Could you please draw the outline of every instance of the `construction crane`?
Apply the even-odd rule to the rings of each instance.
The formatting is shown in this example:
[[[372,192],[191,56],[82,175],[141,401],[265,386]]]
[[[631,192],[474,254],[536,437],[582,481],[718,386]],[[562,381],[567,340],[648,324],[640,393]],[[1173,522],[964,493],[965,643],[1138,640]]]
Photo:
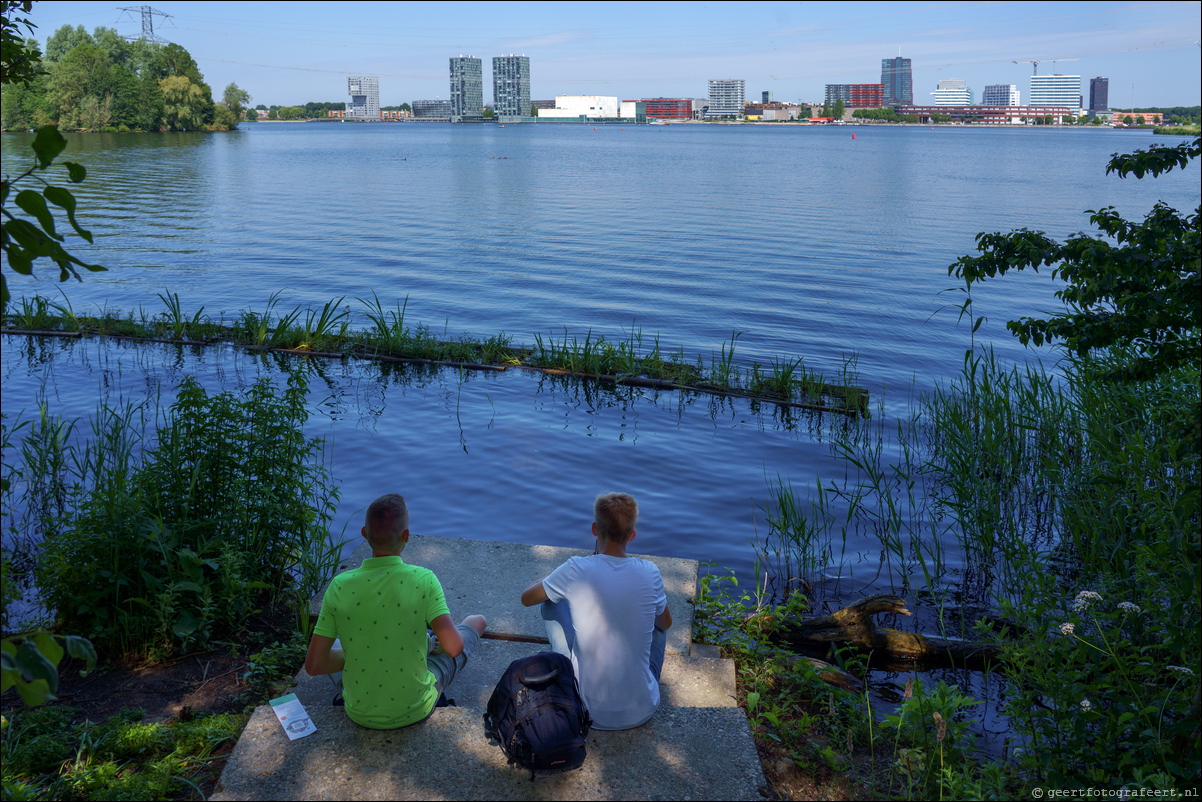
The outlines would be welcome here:
[[[1011,62],[1016,64],[1023,63],[1032,63],[1034,68],[1033,75],[1038,75],[1038,65],[1041,61],[1053,63],[1061,61],[1066,62],[1073,62],[1081,60],[1077,58],[1062,58],[1060,59],[1028,60],[1015,61]]]

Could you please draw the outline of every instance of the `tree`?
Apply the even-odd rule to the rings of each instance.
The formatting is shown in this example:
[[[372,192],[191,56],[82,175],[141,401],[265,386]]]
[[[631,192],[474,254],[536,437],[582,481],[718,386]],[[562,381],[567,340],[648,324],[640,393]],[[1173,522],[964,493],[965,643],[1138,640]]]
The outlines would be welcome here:
[[[1133,119],[1131,115],[1126,115],[1122,118],[1122,122],[1126,125],[1133,125]]]
[[[832,115],[837,120],[842,120],[846,109],[844,101],[841,99],[837,99],[834,105]]]
[[[949,267],[949,273],[964,279],[967,292],[973,283],[1014,270],[1051,266],[1053,275],[1068,284],[1055,295],[1066,303],[1066,311],[1049,319],[1023,318],[1006,324],[1025,346],[1058,340],[1079,354],[1118,345],[1132,348],[1135,356],[1109,376],[1122,382],[1143,381],[1185,364],[1198,365],[1201,353],[1198,333],[1202,323],[1202,283],[1200,279],[1200,207],[1187,217],[1159,201],[1140,224],[1122,218],[1112,206],[1091,212],[1091,222],[1118,245],[1080,233],[1060,244],[1038,231],[1020,229],[1007,233],[981,233],[977,237],[978,256],[963,256]],[[1182,168],[1202,153],[1202,139],[1176,146],[1159,146],[1111,157],[1106,173],[1143,178]]]
[[[238,87],[236,83],[230,83],[225,89],[223,93],[223,101],[229,110],[235,114],[240,120],[243,116],[244,111],[251,99],[249,93]]]
[[[412,112],[412,107],[408,102],[404,102],[399,106],[399,110],[406,112]]]
[[[15,85],[26,86],[30,85],[39,73],[38,62],[42,59],[35,40],[23,40],[20,33],[22,27],[28,32],[32,34],[34,26],[27,18],[15,16],[14,12],[29,13],[32,8],[32,0],[3,0],[0,6],[0,84],[6,87]]]
[[[493,118],[494,112],[492,108],[485,107],[483,111],[483,116],[486,118]]]
[[[530,117],[538,117],[538,108],[532,104],[530,110]]]
[[[273,106],[269,109],[268,114],[268,119],[273,120],[278,119],[278,107]]]
[[[204,97],[202,88],[194,84],[185,76],[176,75],[161,79],[158,84],[164,100],[164,121],[170,130],[195,130],[204,126]]]

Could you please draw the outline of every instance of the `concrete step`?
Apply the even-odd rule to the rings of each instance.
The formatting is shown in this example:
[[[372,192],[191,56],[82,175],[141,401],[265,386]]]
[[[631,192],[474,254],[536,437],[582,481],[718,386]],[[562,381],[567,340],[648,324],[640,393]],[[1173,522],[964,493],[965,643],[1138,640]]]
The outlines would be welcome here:
[[[224,770],[214,800],[296,800],[323,799],[372,800],[542,800],[628,799],[759,800],[766,785],[746,718],[740,708],[662,707],[647,724],[633,730],[614,732],[590,731],[587,762],[578,770],[531,780],[529,773],[508,765],[499,747],[486,739],[478,708],[441,708],[423,724],[400,730],[368,730],[351,723],[340,708],[314,707],[309,710],[317,732],[290,743],[268,705],[257,708]]]
[[[735,707],[735,668],[732,660],[667,654],[661,675],[661,706],[682,707]],[[482,712],[503,672],[513,660],[546,650],[546,645],[484,639],[480,641],[463,671],[446,692],[459,706],[477,708]],[[307,708],[330,705],[337,691],[328,677],[310,677],[302,668],[296,676],[297,687],[293,691]]]
[[[457,621],[470,614],[484,614],[493,633],[545,640],[545,630],[538,608],[522,607],[520,593],[532,583],[546,576],[571,556],[588,556],[591,550],[428,536],[413,535],[402,556],[406,563],[430,568],[440,580],[452,617]],[[632,554],[653,561],[660,569],[674,623],[668,634],[667,653],[690,654],[693,613],[692,601],[695,596],[698,576],[698,562],[694,560]],[[340,564],[339,572],[358,567],[372,552],[365,541],[354,553]],[[312,600],[312,612],[316,617],[324,594],[324,587]]]

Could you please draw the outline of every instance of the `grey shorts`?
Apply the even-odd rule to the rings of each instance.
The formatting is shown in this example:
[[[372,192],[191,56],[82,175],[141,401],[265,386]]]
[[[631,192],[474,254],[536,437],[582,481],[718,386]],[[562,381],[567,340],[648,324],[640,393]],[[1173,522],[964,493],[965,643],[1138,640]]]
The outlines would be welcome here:
[[[436,689],[441,695],[467,664],[469,656],[481,638],[473,627],[458,624],[457,628],[463,638],[464,646],[459,656],[453,658],[445,654],[428,654],[427,659],[427,667],[434,676]],[[327,675],[340,693],[342,685],[342,672]],[[340,641],[336,639],[334,647],[340,647]],[[422,721],[426,720],[433,712],[433,708]]]

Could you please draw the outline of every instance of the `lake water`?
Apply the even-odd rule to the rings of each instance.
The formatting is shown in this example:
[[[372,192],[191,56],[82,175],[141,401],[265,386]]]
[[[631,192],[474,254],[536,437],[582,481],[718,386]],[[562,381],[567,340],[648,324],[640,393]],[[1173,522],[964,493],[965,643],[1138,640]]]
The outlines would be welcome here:
[[[877,422],[889,427],[918,394],[959,371],[970,333],[947,306],[961,301],[946,266],[973,248],[976,232],[1031,227],[1059,238],[1090,227],[1084,209],[1114,205],[1127,216],[1143,216],[1159,198],[1180,209],[1198,205],[1198,178],[1187,170],[1144,182],[1103,175],[1109,154],[1151,144],[1148,135],[1091,130],[855,127],[698,126],[256,124],[230,134],[70,135],[66,158],[86,164],[90,176],[77,190],[83,223],[96,234],[96,245],[71,250],[111,269],[63,286],[76,309],[162,310],[157,292],[177,291],[186,309],[231,318],[281,292],[281,308],[378,295],[388,305],[408,296],[408,321],[484,336],[503,331],[529,345],[535,332],[620,335],[633,325],[668,350],[706,357],[739,330],[737,363],[803,356],[807,366],[833,375],[853,353],[860,382],[886,401]],[[615,488],[630,491],[642,504],[635,550],[712,561],[750,578],[754,570],[750,541],[763,536],[766,477],[787,476],[798,490],[849,474],[829,450],[829,421],[736,401],[628,388],[608,390],[519,371],[485,375],[331,362],[313,367],[311,433],[328,436],[343,497],[337,525],[357,535],[360,511],[374,496],[397,490],[410,499],[415,533],[588,547],[592,496]],[[134,398],[169,389],[183,374],[198,374],[210,388],[237,388],[261,375],[280,376],[280,361],[231,348],[197,349],[103,341],[37,341],[3,336],[4,415],[32,409],[41,391],[64,416],[87,415],[102,397]],[[976,313],[990,319],[976,334],[1007,360],[1035,359],[1003,329],[1006,320],[1057,308],[1048,275],[1016,274],[976,289]],[[847,560],[865,586],[880,580],[878,542],[848,543]],[[58,296],[52,269],[42,266],[39,281],[13,280],[13,294]],[[10,175],[25,158],[29,135],[5,134],[4,167]]]

